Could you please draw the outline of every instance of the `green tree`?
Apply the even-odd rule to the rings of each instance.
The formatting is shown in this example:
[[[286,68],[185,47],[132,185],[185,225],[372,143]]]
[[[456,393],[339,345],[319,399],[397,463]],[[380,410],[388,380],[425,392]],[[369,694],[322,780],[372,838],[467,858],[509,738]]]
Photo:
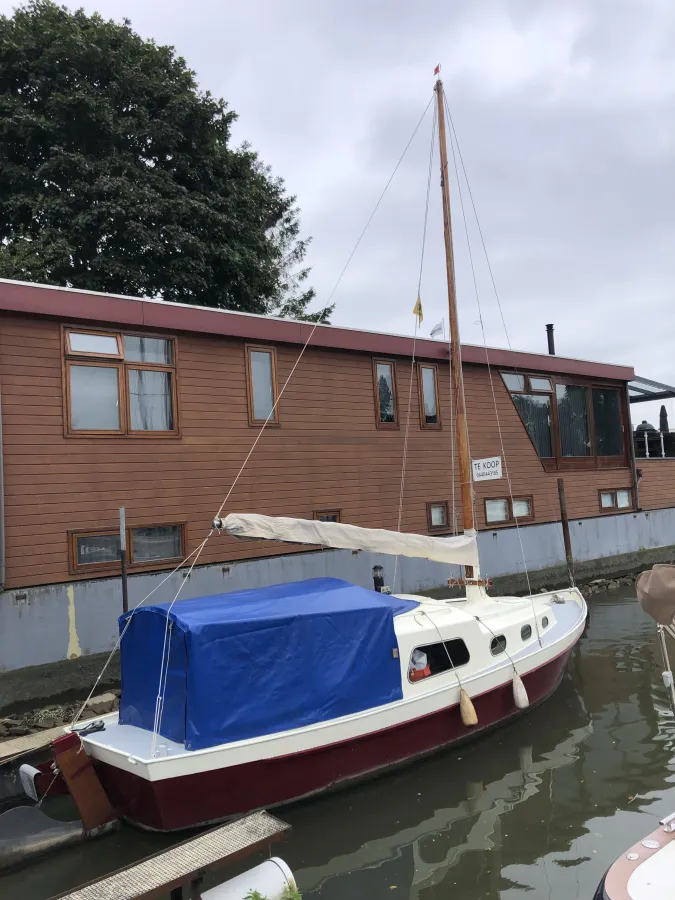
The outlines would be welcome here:
[[[0,276],[86,289],[145,296],[263,314],[277,314],[326,321],[332,308],[306,313],[315,293],[306,286],[308,270],[302,266],[308,242],[299,238],[299,210],[280,179],[273,177],[249,146],[231,147],[231,125],[236,117],[223,101],[199,90],[193,73],[171,48],[140,38],[126,21],[121,24],[79,11],[73,13],[47,0],[33,0],[10,16],[0,17]]]

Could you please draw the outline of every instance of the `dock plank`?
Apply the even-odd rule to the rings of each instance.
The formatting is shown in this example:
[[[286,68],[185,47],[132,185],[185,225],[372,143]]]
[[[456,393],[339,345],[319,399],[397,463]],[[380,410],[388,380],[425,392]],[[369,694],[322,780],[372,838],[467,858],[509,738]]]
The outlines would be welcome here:
[[[261,811],[216,828],[96,881],[80,887],[71,892],[59,895],[51,900],[142,900],[162,896],[175,887],[186,883],[199,872],[215,868],[261,849],[278,840],[290,831],[290,826],[266,812]]]
[[[66,733],[66,726],[62,725],[57,727],[41,731],[21,737],[13,738],[0,742],[0,764],[10,761],[26,753],[39,750],[48,747],[52,741]]]

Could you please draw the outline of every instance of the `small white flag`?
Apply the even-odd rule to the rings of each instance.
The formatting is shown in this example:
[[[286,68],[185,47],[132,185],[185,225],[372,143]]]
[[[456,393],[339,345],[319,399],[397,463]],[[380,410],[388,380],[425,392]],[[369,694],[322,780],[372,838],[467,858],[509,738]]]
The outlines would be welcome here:
[[[444,320],[441,321],[433,327],[430,333],[430,337],[435,337],[440,334],[444,334]]]

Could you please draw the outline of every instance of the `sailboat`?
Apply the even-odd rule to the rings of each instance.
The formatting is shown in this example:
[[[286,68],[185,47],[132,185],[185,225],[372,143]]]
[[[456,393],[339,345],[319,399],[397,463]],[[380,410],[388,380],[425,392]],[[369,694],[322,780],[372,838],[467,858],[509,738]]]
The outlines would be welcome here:
[[[347,524],[235,513],[214,520],[214,529],[238,538],[269,540],[408,556],[464,567],[463,597],[451,600],[388,592],[378,572],[372,589],[330,577],[138,608],[120,619],[122,685],[120,709],[93,726],[83,723],[75,729],[113,806],[121,816],[146,829],[170,831],[221,821],[256,809],[274,807],[368,778],[483,734],[511,720],[550,697],[562,678],[568,658],[584,628],[587,612],[584,599],[575,587],[524,597],[489,597],[480,570],[474,515],[457,309],[449,193],[443,84],[436,83],[453,388],[456,405],[457,451],[464,533],[448,538],[363,528]]]

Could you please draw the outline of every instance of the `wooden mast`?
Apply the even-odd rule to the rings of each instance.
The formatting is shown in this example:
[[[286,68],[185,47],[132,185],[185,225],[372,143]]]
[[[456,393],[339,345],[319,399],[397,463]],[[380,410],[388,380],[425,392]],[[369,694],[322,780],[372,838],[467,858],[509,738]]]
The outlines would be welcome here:
[[[460,478],[463,528],[466,531],[475,529],[471,485],[471,463],[469,453],[459,330],[456,296],[456,289],[449,186],[444,99],[442,80],[438,79],[435,88],[437,96],[441,179],[448,297],[451,364],[451,387],[456,410],[456,435]],[[466,567],[466,578],[473,578],[473,567]]]

